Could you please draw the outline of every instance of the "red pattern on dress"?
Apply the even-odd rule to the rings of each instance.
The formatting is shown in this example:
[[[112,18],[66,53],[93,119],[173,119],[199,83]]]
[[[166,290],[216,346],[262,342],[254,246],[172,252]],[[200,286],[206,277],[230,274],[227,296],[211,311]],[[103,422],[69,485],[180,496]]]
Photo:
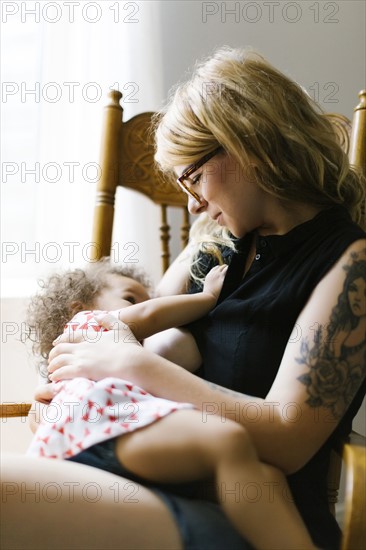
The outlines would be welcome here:
[[[143,427],[179,409],[193,408],[192,404],[175,402],[155,397],[129,381],[110,377],[97,381],[92,381],[85,378],[77,378],[57,383],[60,390],[51,402],[58,412],[57,418],[50,420],[43,417],[36,433],[27,452],[28,455],[38,456],[50,458],[69,458],[93,445],[111,438],[117,437]],[[102,312],[94,312],[89,311],[79,313],[66,325],[65,330],[93,329],[97,332],[104,329],[94,320],[94,314]]]

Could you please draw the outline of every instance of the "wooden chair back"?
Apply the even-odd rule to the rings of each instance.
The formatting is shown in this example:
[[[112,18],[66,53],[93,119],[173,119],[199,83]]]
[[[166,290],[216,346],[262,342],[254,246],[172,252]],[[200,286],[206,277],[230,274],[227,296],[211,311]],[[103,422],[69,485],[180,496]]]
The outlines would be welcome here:
[[[182,249],[187,245],[190,226],[187,205],[187,198],[176,183],[175,178],[171,178],[159,172],[154,162],[154,140],[151,131],[151,120],[154,113],[148,112],[137,115],[124,123],[123,118],[123,110],[120,104],[122,94],[118,91],[113,90],[109,95],[109,103],[105,106],[102,133],[102,141],[100,159],[101,177],[98,183],[93,225],[92,241],[95,246],[95,259],[110,255],[114,215],[114,207],[116,190],[118,185],[135,190],[150,198],[153,202],[160,206],[161,216],[160,234],[161,248],[162,274],[168,268],[170,261],[170,226],[168,222],[168,207],[179,207],[182,213],[181,232],[181,241]]]

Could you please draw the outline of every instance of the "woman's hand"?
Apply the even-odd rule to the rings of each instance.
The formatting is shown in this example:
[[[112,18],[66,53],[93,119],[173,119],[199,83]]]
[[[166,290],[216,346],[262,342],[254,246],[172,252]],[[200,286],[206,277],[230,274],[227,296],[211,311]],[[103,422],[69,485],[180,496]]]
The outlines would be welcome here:
[[[81,330],[63,334],[55,342],[55,347],[50,351],[48,369],[50,381],[56,381],[81,377],[97,380],[111,376],[122,377],[122,367],[128,363],[128,355],[132,347],[141,346],[128,326],[110,314],[95,317],[99,324],[107,330],[98,332]]]

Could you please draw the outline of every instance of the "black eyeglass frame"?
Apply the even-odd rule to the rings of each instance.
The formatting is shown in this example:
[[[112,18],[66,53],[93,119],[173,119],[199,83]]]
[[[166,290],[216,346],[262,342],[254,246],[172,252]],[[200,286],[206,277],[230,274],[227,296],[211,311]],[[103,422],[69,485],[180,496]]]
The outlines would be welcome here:
[[[201,167],[207,162],[219,153],[223,151],[223,147],[219,145],[219,147],[204,156],[195,163],[188,167],[177,179],[178,184],[184,192],[191,196],[199,203],[201,203],[201,199],[198,194],[189,187],[184,181],[186,179],[193,173]]]

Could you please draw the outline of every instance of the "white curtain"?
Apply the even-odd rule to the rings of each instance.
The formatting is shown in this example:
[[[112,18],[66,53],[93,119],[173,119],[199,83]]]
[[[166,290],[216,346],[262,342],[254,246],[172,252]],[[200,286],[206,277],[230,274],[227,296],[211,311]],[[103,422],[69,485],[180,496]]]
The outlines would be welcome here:
[[[118,87],[123,94],[122,104],[125,120],[140,112],[159,108],[163,99],[160,42],[160,1],[124,2],[59,2],[3,2],[2,27],[2,144],[2,292],[2,296],[20,296],[35,292],[37,279],[54,270],[82,265],[90,256],[91,227],[96,184],[99,174],[98,166],[101,117],[108,89]],[[160,266],[152,259],[158,255],[158,239],[150,237],[159,223],[157,209],[131,192],[123,190],[118,193],[115,241],[116,259],[122,262],[131,250],[135,251],[134,257],[158,280]]]

